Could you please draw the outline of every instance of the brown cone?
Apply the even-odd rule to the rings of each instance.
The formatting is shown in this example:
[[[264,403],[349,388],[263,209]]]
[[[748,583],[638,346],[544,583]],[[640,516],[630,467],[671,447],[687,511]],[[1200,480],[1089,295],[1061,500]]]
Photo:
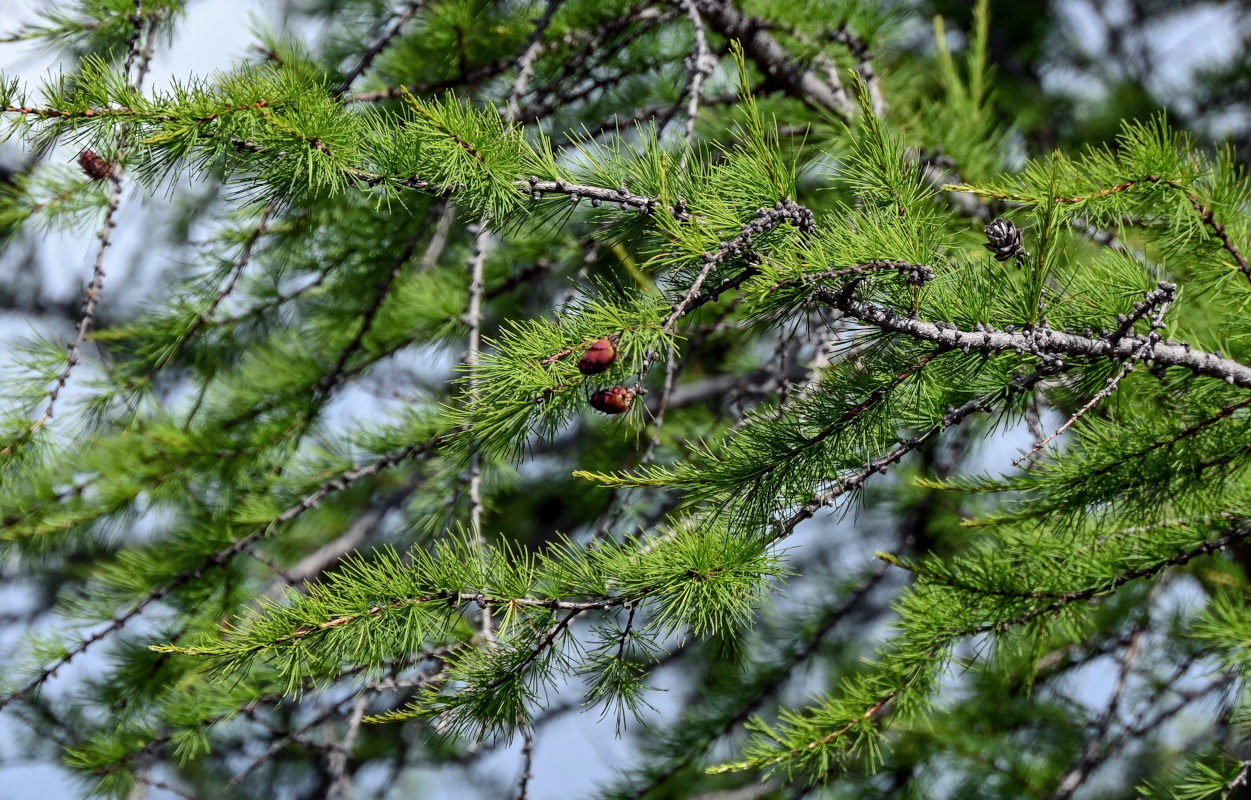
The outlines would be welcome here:
[[[85,150],[80,155],[78,161],[79,164],[88,177],[97,181],[103,180],[111,174],[112,168],[111,164],[93,151],[89,150]]]
[[[627,412],[631,407],[634,396],[633,391],[620,386],[598,391],[591,396],[589,401],[591,406],[605,414],[614,415]]]
[[[584,353],[577,366],[579,371],[585,375],[592,375],[601,373],[609,369],[616,359],[618,351],[614,340],[609,337],[604,337],[593,343]]]

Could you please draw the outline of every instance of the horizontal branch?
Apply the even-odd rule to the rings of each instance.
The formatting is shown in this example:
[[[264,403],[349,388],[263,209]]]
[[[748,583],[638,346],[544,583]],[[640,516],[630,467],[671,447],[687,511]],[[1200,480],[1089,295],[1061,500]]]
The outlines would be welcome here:
[[[1010,620],[976,626],[953,632],[933,644],[923,661],[927,662],[949,642],[982,633],[1003,632],[1044,615],[1054,613],[1069,605],[1113,592],[1126,583],[1140,578],[1153,576],[1170,567],[1184,565],[1195,558],[1216,552],[1251,537],[1251,528],[1246,528],[1181,552],[1154,564],[1125,572],[1110,582],[1094,587],[1061,595],[1051,603],[1031,610]],[[860,724],[877,721],[896,698],[906,690],[921,673],[921,666],[916,666],[895,686],[884,691],[863,713],[848,719],[838,727],[814,739],[807,740],[796,746],[785,740],[777,739],[786,748],[770,756],[760,757],[743,762],[723,765],[709,770],[712,774],[771,767],[792,759],[799,758],[819,748],[827,746],[850,733]]]
[[[593,207],[598,207],[604,203],[614,204],[624,208],[633,208],[646,215],[651,214],[660,204],[656,198],[632,193],[624,186],[613,189],[571,183],[560,180],[540,180],[532,175],[529,179],[513,181],[515,185],[530,192],[534,200],[539,200],[545,194],[561,194],[569,196],[575,203],[582,199],[588,199]],[[676,217],[683,218],[686,213],[683,206],[678,205],[671,209]]]
[[[253,103],[233,106],[224,108],[204,116],[189,118],[168,114],[154,113],[129,107],[110,107],[88,108],[75,111],[51,108],[7,105],[0,109],[0,113],[7,113],[51,119],[73,119],[120,118],[145,120],[157,122],[192,122],[198,124],[206,124],[225,114],[244,111],[279,107],[283,103],[279,100],[264,99]]]
[[[839,79],[837,71],[830,71],[824,80],[814,71],[802,65],[768,32],[766,22],[741,12],[734,4],[715,0],[696,0],[696,4],[705,22],[725,38],[740,41],[745,53],[760,69],[766,78],[766,88],[775,85],[817,110],[830,112],[844,120],[852,120],[856,114],[856,103]]]
[[[1005,201],[1033,204],[1052,202],[1062,205],[1074,205],[1121,193],[1140,185],[1149,184],[1164,186],[1184,194],[1202,223],[1211,230],[1212,234],[1235,262],[1235,266],[1251,281],[1251,262],[1230,236],[1225,225],[1215,218],[1214,211],[1196,195],[1179,182],[1156,175],[1149,175],[1140,179],[1130,180],[1081,195],[1056,197],[1052,198],[1027,194],[989,190],[963,184],[947,185],[943,187],[946,191],[973,194]]]
[[[1111,594],[1125,584],[1138,579],[1154,576],[1171,567],[1184,565],[1196,558],[1218,552],[1251,537],[1251,527],[1233,531],[1218,539],[1210,540],[1190,549],[1181,551],[1170,557],[1149,565],[1125,571],[1109,581],[1080,590],[1060,594],[1050,603],[1030,610],[1014,618],[996,623],[984,623],[959,632],[957,636],[965,636],[996,631],[1003,632],[1010,628],[1027,623],[1039,617],[1057,612],[1072,604]]]
[[[974,331],[962,330],[952,323],[923,321],[902,315],[890,309],[854,298],[851,287],[840,289],[818,285],[813,292],[819,299],[848,317],[883,330],[969,352],[974,350],[985,353],[1013,351],[1053,361],[1058,357],[1080,357],[1103,358],[1125,361],[1146,345],[1145,358],[1157,367],[1178,366],[1197,374],[1218,378],[1241,388],[1251,388],[1251,367],[1217,353],[1210,353],[1195,349],[1186,343],[1168,342],[1149,343],[1147,337],[1132,335],[1089,336],[1057,330],[1046,326],[1027,326],[1018,332],[1010,326],[1000,330],[986,326]]]
[[[391,467],[437,448],[442,442],[442,437],[435,438],[394,451],[375,462],[352,469],[323,484],[269,521],[210,556],[196,568],[178,574],[161,586],[154,589],[124,612],[120,612],[99,631],[81,640],[16,690],[0,697],[0,711],[13,702],[20,700],[47,682],[58,670],[99,641],[120,630],[150,606],[160,601],[182,586],[198,579],[210,571],[223,565],[254,542],[264,537],[278,526],[286,523],[320,504],[328,495],[345,489],[365,478],[374,476]]]
[[[789,537],[800,523],[814,516],[821,508],[833,505],[839,498],[861,487],[873,474],[885,472],[909,453],[921,447],[924,443],[975,414],[995,410],[998,403],[1030,389],[1044,378],[1057,372],[1056,366],[1046,366],[1015,380],[1009,386],[988,396],[977,398],[947,412],[940,421],[918,434],[902,441],[892,450],[880,457],[869,461],[864,468],[850,475],[838,476],[834,487],[815,496],[779,524],[770,541],[776,542]]]

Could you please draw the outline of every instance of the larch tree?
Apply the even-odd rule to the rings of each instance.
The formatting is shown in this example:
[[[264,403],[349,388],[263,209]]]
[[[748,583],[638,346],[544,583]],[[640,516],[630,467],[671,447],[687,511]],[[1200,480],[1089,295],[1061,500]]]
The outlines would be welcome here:
[[[0,201],[8,308],[43,314],[30,336],[7,338],[0,424],[0,537],[7,611],[0,709],[20,757],[63,763],[89,794],[110,797],[415,797],[456,785],[455,796],[650,798],[1231,798],[1248,786],[1251,522],[1251,186],[1234,150],[1135,106],[1111,139],[1087,141],[1073,124],[1046,142],[1038,110],[996,91],[994,16],[982,0],[959,32],[908,3],[740,0],[310,0],[227,71],[155,85],[151,60],[182,31],[182,0],[70,0],[7,32],[60,55],[61,70],[34,87],[10,74],[0,80],[8,156]],[[27,290],[47,230],[97,235],[81,301],[47,304]],[[119,210],[139,216],[158,276],[152,292],[120,283]],[[624,742],[622,760],[585,768],[595,788],[565,782],[570,732]]]

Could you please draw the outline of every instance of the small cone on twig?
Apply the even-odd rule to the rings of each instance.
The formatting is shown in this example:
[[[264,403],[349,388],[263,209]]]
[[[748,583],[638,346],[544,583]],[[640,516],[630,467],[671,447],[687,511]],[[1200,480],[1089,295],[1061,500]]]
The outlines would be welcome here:
[[[601,373],[609,369],[615,361],[618,354],[617,337],[604,337],[593,343],[585,352],[577,365],[578,371],[584,375],[592,375]]]
[[[112,171],[112,164],[91,150],[84,150],[78,158],[78,162],[85,174],[93,180],[100,181],[109,177]]]
[[[1027,255],[1022,245],[1022,235],[1020,230],[1013,222],[1001,218],[997,218],[984,228],[988,240],[983,246],[994,254],[994,258],[1001,262],[1014,259],[1019,267],[1023,265]]]
[[[609,415],[614,415],[627,412],[631,407],[635,395],[634,391],[621,386],[617,386],[595,392],[590,398],[590,405],[597,410]]]

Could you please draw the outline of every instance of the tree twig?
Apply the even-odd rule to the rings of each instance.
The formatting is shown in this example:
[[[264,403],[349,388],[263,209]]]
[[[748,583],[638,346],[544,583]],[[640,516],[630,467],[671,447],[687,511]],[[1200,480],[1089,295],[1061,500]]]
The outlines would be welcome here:
[[[343,96],[355,81],[359,77],[371,66],[373,62],[398,34],[403,27],[411,18],[417,14],[423,4],[424,0],[411,0],[402,12],[396,16],[392,22],[365,52],[357,64],[344,78],[335,91],[336,96]]]
[[[977,331],[963,331],[952,323],[924,321],[901,315],[890,309],[857,299],[851,291],[818,285],[813,292],[819,299],[853,319],[884,330],[962,350],[966,348],[986,353],[1015,352],[1034,355],[1049,361],[1061,356],[1108,358],[1120,361],[1133,356],[1146,341],[1146,337],[1130,335],[1115,338],[1090,336],[1058,330],[1045,326],[1028,326],[1019,331],[1010,326],[1002,330],[983,325]],[[1198,350],[1185,343],[1163,341],[1155,344],[1142,357],[1150,359],[1157,367],[1178,366],[1197,374],[1218,378],[1234,386],[1251,389],[1251,367],[1219,355]]]
[[[1176,287],[1171,284],[1161,283],[1159,288],[1148,294],[1142,306],[1158,307],[1158,311],[1152,322],[1146,339],[1122,364],[1104,387],[1049,436],[1037,442],[1031,450],[1012,462],[1015,467],[1030,459],[1061,435],[1102,400],[1111,396],[1123,378],[1131,372],[1139,361],[1148,355],[1161,338],[1159,331],[1163,326],[1163,319],[1176,294]],[[1131,332],[1135,317],[1131,315],[1109,338],[1118,339]],[[1139,314],[1141,310],[1136,310],[1135,315]]]

